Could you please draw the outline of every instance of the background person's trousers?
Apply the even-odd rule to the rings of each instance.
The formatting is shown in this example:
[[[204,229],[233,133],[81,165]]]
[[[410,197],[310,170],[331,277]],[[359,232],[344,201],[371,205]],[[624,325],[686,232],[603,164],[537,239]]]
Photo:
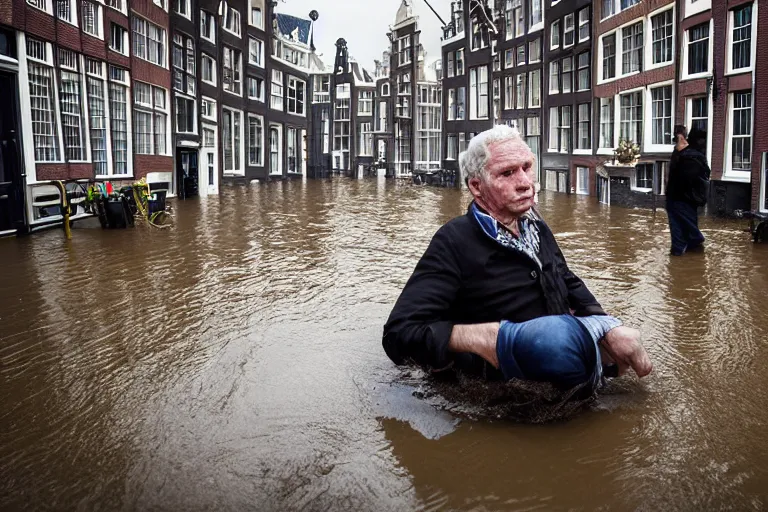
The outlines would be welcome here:
[[[683,254],[686,250],[694,248],[700,245],[704,242],[705,238],[698,228],[698,212],[695,206],[683,201],[668,200],[666,204],[667,215],[668,214],[671,237],[671,253],[678,255]]]
[[[601,376],[600,367],[601,363],[599,354],[595,341],[583,325],[574,317],[566,315],[540,317],[523,323],[502,322],[497,336],[497,354],[500,367],[506,379],[515,379],[548,382],[562,389],[570,389],[587,382],[591,384],[593,391],[598,386]]]

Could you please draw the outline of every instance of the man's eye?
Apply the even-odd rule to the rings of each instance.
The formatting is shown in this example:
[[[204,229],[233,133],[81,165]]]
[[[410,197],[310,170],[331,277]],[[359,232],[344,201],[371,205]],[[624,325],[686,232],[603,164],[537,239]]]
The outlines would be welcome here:
[[[512,171],[511,170],[507,170],[502,173],[502,176],[507,177],[511,176],[512,175]]]

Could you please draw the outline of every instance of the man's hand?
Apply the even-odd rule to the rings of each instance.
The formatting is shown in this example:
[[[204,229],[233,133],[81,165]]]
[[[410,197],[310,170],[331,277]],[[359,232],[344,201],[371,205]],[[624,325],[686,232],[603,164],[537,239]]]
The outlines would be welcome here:
[[[497,368],[499,367],[498,359],[496,350],[497,340],[500,323],[497,322],[467,325],[454,325],[449,342],[448,349],[453,352],[464,352],[473,353],[481,357]]]
[[[651,361],[645,349],[640,342],[640,331],[624,326],[620,326],[609,331],[602,340],[600,345],[608,355],[606,362],[612,361],[618,365],[619,375],[623,375],[631,367],[640,378],[644,377],[651,373],[653,366]]]

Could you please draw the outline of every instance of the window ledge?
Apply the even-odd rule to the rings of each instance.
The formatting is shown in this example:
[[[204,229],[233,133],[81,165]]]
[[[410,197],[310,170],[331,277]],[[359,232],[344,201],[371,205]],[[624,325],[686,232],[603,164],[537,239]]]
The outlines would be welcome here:
[[[590,149],[575,149],[571,152],[575,155],[592,155],[592,150]]]
[[[686,74],[682,74],[681,81],[695,80],[697,79],[710,78],[713,76],[711,72],[708,71],[708,72],[692,74],[690,75]]]
[[[747,183],[751,183],[752,171],[735,171],[726,169],[722,177],[722,181],[734,182]]]
[[[221,27],[222,30],[238,38],[242,38],[241,34],[239,34],[230,30],[225,27]]]
[[[203,36],[200,36],[200,40],[201,39],[204,41],[206,41],[214,45],[216,44],[216,43],[215,39],[211,39],[207,37]]]
[[[598,148],[596,152],[596,154],[601,155],[614,155],[615,153],[614,149],[612,148]]]
[[[674,65],[674,57],[673,60],[668,62],[664,62],[655,64],[648,64],[643,71],[643,72],[657,69],[672,65]]]
[[[224,92],[233,96],[239,97],[242,98],[242,93],[238,93],[232,92],[228,90],[224,89]]]
[[[735,70],[728,70],[725,72],[725,76],[732,76],[744,74],[753,73],[754,71],[754,67],[752,66],[748,68],[742,68]]]
[[[97,180],[117,180],[130,179],[134,179],[134,178],[133,174],[127,174],[125,175],[96,175],[95,178]]]

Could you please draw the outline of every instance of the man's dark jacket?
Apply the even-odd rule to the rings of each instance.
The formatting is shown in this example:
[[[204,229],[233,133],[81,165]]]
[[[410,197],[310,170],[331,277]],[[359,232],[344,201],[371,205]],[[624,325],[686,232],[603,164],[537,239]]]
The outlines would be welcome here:
[[[578,316],[606,315],[600,305],[581,280],[570,271],[549,227],[541,220],[536,220],[540,233],[540,258],[542,269],[528,257],[512,249],[505,248],[487,236],[469,212],[450,221],[438,230],[398,299],[384,328],[383,346],[390,359],[398,365],[409,361],[438,370],[454,364],[454,368],[473,374],[482,374],[491,379],[501,378],[501,373],[473,354],[449,352],[447,347],[454,324],[473,324],[505,320],[520,322],[543,316],[573,313]]]
[[[669,176],[666,191],[666,200],[671,201],[682,201],[695,206],[702,206],[706,203],[709,189],[710,169],[705,155],[699,150],[689,146],[680,151],[675,150],[670,160]]]

